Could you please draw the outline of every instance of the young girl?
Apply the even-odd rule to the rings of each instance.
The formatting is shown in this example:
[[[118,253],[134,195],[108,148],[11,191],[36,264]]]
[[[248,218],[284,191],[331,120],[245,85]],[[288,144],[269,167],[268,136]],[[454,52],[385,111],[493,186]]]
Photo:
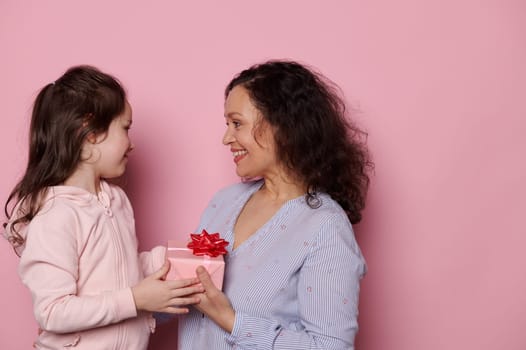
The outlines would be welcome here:
[[[133,148],[128,135],[132,120],[132,114],[123,89],[115,78],[89,66],[71,67],[63,76],[40,91],[34,104],[30,129],[29,159],[25,173],[8,198],[5,208],[9,223],[5,224],[7,238],[20,256],[19,275],[32,294],[35,318],[41,328],[35,344],[36,349],[146,349],[149,336],[156,326],[150,312],[185,313],[189,310],[182,306],[197,303],[198,299],[189,295],[202,291],[196,280],[164,281],[170,264],[164,262],[165,249],[161,247],[138,254],[132,207],[125,193],[118,187],[104,180],[121,176],[125,170],[129,153]]]

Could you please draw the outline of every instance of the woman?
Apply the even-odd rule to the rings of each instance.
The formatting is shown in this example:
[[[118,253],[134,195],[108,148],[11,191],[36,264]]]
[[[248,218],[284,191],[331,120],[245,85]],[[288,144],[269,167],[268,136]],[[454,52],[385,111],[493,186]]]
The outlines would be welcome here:
[[[222,190],[216,194],[203,214],[198,231],[219,232],[229,242],[223,292],[214,287],[207,272],[200,266],[197,273],[206,291],[199,295],[200,303],[179,321],[179,349],[352,349],[357,328],[359,282],[365,271],[365,263],[354,236],[351,224],[360,221],[369,182],[368,173],[372,166],[363,142],[363,133],[345,118],[345,107],[334,85],[321,75],[297,63],[288,61],[269,61],[244,70],[233,79],[226,88],[225,114],[227,129],[222,142],[232,151],[237,173],[244,181]]]

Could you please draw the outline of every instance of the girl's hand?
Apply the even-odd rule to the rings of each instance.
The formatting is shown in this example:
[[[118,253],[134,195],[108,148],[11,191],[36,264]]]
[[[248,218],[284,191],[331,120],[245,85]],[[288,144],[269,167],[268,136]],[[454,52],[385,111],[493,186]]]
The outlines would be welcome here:
[[[235,312],[225,294],[214,285],[208,273],[204,267],[200,266],[196,269],[197,276],[204,288],[204,293],[198,294],[200,301],[199,303],[194,305],[198,310],[204,314],[227,332],[231,333],[233,329],[235,320]]]
[[[187,307],[180,306],[195,304],[199,302],[199,298],[195,294],[204,291],[197,278],[172,281],[165,281],[164,278],[168,272],[170,266],[168,260],[159,270],[147,277],[131,288],[137,310],[142,310],[152,312],[162,312],[174,314],[183,314],[189,311]]]

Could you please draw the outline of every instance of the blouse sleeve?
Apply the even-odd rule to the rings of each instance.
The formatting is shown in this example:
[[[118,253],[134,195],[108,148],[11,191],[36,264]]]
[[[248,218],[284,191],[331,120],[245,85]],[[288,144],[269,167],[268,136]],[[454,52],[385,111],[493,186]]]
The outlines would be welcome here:
[[[358,313],[359,283],[365,272],[365,263],[355,240],[350,224],[338,217],[333,217],[323,225],[300,271],[297,291],[301,329],[285,328],[275,320],[262,318],[236,311],[235,327],[227,340],[231,345],[237,345],[242,348],[275,349],[354,349],[354,339],[358,329],[357,317]]]
[[[53,214],[50,210],[45,216],[35,217],[29,226],[26,245],[19,264],[19,275],[32,294],[34,313],[37,322],[43,330],[58,333],[65,333],[74,332],[115,323],[137,315],[134,299],[130,288],[104,292],[96,295],[77,297],[77,289],[79,252],[77,238],[75,234],[78,230],[77,225],[73,219],[74,215]]]

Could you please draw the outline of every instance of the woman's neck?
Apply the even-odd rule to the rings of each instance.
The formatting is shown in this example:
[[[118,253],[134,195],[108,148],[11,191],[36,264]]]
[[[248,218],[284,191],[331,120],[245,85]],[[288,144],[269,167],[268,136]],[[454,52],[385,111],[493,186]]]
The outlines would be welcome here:
[[[285,176],[282,174],[277,174],[273,176],[266,176],[263,178],[264,182],[263,186],[260,188],[259,192],[274,201],[284,202],[298,197],[304,195],[306,192],[306,186],[289,176]]]

